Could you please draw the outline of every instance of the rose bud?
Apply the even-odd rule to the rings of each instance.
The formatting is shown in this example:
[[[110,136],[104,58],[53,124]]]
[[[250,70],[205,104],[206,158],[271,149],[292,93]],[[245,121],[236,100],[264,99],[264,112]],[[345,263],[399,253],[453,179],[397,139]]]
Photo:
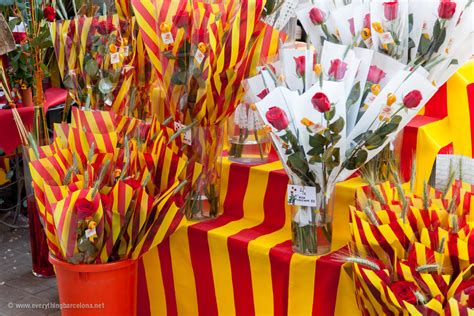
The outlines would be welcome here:
[[[324,93],[320,92],[318,92],[312,97],[311,101],[313,105],[314,109],[322,113],[329,111],[331,108],[331,104],[328,98]]]
[[[364,18],[363,24],[363,28],[367,28],[370,29],[370,25],[372,24],[370,24],[371,20],[370,17],[370,13],[367,13]]]
[[[440,18],[448,20],[452,18],[456,10],[456,3],[449,0],[441,0],[440,4],[438,8],[438,14]]]
[[[279,131],[284,130],[288,127],[289,123],[286,113],[280,108],[278,107],[270,107],[266,114],[266,118],[268,121],[273,127]]]
[[[309,11],[309,17],[312,23],[316,25],[319,25],[323,23],[325,18],[325,16],[323,12],[319,9],[315,7]]]
[[[371,91],[374,95],[378,95],[379,94],[381,90],[381,86],[378,84],[373,84],[371,87]]]
[[[372,28],[378,33],[382,33],[383,31],[383,27],[381,23],[379,22],[373,22],[372,24]]]
[[[346,63],[339,59],[336,59],[331,61],[330,70],[329,68],[328,75],[334,78],[334,80],[338,81],[343,79],[347,70],[347,63]]]
[[[385,2],[383,3],[384,7],[384,15],[386,20],[391,21],[397,19],[398,13],[398,1],[392,1],[388,2]]]
[[[54,22],[56,18],[56,12],[54,7],[50,6],[46,6],[43,11],[44,16],[46,20],[50,22]]]
[[[355,31],[354,18],[350,18],[348,21],[351,34],[354,36],[355,35]]]
[[[409,93],[403,98],[403,105],[407,108],[415,108],[420,104],[423,97],[420,91],[418,90],[414,90]]]
[[[390,288],[393,292],[397,299],[401,301],[405,301],[411,304],[415,304],[417,303],[417,299],[415,293],[418,289],[416,285],[414,283],[407,281],[399,281],[390,285]]]
[[[322,69],[322,65],[320,64],[316,64],[314,67],[314,71],[318,77],[320,76]]]
[[[258,98],[263,99],[268,95],[270,91],[268,90],[270,89],[266,88],[264,89],[258,94],[257,95]]]
[[[94,203],[90,201],[85,198],[81,198],[76,201],[75,205],[75,209],[77,213],[79,219],[83,219],[89,216],[93,216],[95,212],[95,210]]]
[[[305,74],[305,56],[301,56],[299,57],[294,57],[295,62],[296,66],[296,73],[299,77],[303,77]]]
[[[369,69],[368,77],[368,81],[369,81],[374,84],[379,84],[380,82],[385,76],[386,75],[384,71],[376,66],[377,65],[371,65]]]

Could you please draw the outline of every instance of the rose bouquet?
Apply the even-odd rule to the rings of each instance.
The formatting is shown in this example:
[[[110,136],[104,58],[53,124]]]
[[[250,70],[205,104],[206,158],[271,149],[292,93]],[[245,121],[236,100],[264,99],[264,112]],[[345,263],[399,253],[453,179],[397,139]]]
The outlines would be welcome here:
[[[440,191],[425,184],[423,196],[413,195],[414,175],[409,184],[402,184],[395,167],[390,163],[391,182],[374,183],[373,171],[365,171],[364,176],[369,185],[357,190],[355,207],[351,207],[351,230],[353,238],[353,251],[340,259],[354,263],[354,275],[359,304],[362,312],[366,315],[374,315],[383,311],[396,314],[423,314],[433,312],[437,314],[448,314],[467,310],[473,306],[468,303],[470,292],[469,285],[473,260],[473,211],[471,202],[473,195],[472,186],[455,179],[455,172],[451,171],[447,182]],[[394,282],[401,285],[399,290],[393,291]],[[387,278],[383,278],[382,270],[388,270]]]
[[[217,166],[222,147],[222,124],[240,103],[243,96],[243,90],[240,85],[241,81],[251,73],[255,72],[257,64],[268,56],[277,52],[279,32],[260,21],[264,7],[262,1],[250,1],[247,5],[222,2],[210,3],[202,1],[177,1],[170,3],[166,1],[156,1],[149,4],[155,7],[157,14],[152,21],[138,19],[142,34],[149,34],[149,25],[156,25],[153,35],[154,45],[146,46],[150,54],[158,57],[152,61],[158,73],[158,83],[164,93],[163,98],[167,113],[174,124],[177,134],[173,137],[181,137],[183,142],[187,147],[183,148],[190,159],[202,164],[202,173],[196,182],[196,187],[185,187],[182,192],[186,197],[185,212],[188,218],[203,219],[215,217],[219,211],[219,171]],[[143,4],[138,1],[132,1],[136,11],[145,12]]]
[[[378,41],[374,39],[374,50],[355,46],[360,42],[345,36],[344,46],[331,41],[313,42],[316,47],[296,43],[294,47],[287,45],[280,51],[280,60],[267,67],[272,79],[265,87],[270,92],[263,100],[256,103],[259,113],[271,130],[272,137],[281,159],[294,183],[312,188],[309,199],[306,189],[298,188],[306,194],[296,202],[306,209],[295,213],[295,227],[306,227],[310,224],[315,227],[321,227],[325,236],[330,236],[330,216],[327,212],[329,200],[336,182],[346,179],[385,147],[429,99],[443,81],[433,82],[434,77],[447,79],[446,73],[452,73],[455,64],[464,62],[467,57],[465,52],[459,48],[445,56],[456,63],[439,63],[434,66],[417,64],[407,64],[407,58],[401,56],[406,54],[403,42],[388,47],[396,56],[382,50],[378,51]],[[404,22],[396,19],[399,13],[405,12],[407,3],[392,2],[388,3],[370,2],[370,12],[381,10],[390,27],[400,28]],[[472,31],[466,19],[461,19],[447,36],[456,39],[469,37]],[[353,10],[364,14],[354,17],[354,28],[361,28],[370,20],[373,25],[377,15],[368,16],[364,10]],[[355,2],[331,9],[323,16],[329,21],[333,15],[354,6],[364,7],[363,3]],[[317,249],[295,246],[298,251],[313,254]],[[304,19],[309,17],[302,8],[298,15],[305,26]],[[309,229],[312,233],[310,240],[316,240],[317,229]],[[472,6],[464,6],[464,13],[472,12]],[[260,81],[269,82],[259,74]],[[407,14],[403,13],[403,17],[408,19]],[[316,7],[324,5],[322,1]]]
[[[55,127],[56,138],[52,146],[41,147],[33,146],[30,152],[33,158],[30,165],[35,195],[47,234],[51,254],[61,259],[74,263],[104,263],[129,258],[136,258],[158,244],[178,226],[182,217],[179,208],[182,202],[175,196],[186,176],[186,159],[173,153],[171,148],[166,145],[167,135],[154,121],[151,125],[134,119],[117,117],[112,112],[82,111],[74,108],[71,124],[60,124]],[[164,169],[164,164],[173,165],[174,174]]]
[[[88,17],[80,17],[73,20],[60,21],[50,24],[50,28],[60,71],[64,83],[73,98],[79,105],[97,109],[109,110],[113,109],[120,113],[124,114],[123,102],[131,88],[131,81],[133,74],[133,52],[132,41],[122,35],[127,29],[127,23],[119,19],[117,15],[112,16]]]

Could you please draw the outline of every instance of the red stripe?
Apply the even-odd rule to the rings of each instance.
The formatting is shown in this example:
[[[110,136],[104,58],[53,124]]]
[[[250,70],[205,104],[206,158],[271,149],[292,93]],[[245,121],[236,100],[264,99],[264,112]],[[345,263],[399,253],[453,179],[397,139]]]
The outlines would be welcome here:
[[[166,305],[167,311],[167,315],[170,316],[178,315],[177,310],[176,296],[173,277],[173,272],[172,268],[170,246],[169,239],[167,238],[159,245],[158,250],[160,261],[162,277],[165,294]]]
[[[408,181],[410,178],[411,171],[414,154],[416,152],[417,140],[418,129],[423,126],[437,121],[440,119],[424,116],[417,115],[404,129],[403,132],[403,138],[401,152],[401,157],[402,157],[400,169],[401,174],[403,181]]]
[[[424,116],[427,116],[433,118],[437,118],[441,119],[445,118],[448,114],[447,103],[447,84],[443,84],[427,103],[425,106],[425,112]]]
[[[469,107],[470,119],[471,143],[474,139],[474,83],[470,83],[470,84],[466,86],[467,92]],[[474,145],[472,149],[472,155],[470,156],[474,157]]]
[[[291,246],[292,245],[291,241],[286,241],[277,245],[270,249],[269,255],[270,259],[272,281],[274,309],[274,315],[281,316],[286,316],[288,313],[288,296],[289,284],[290,264],[293,253]]]
[[[229,257],[231,266],[236,312],[237,315],[255,315],[251,270],[248,252],[248,246],[249,242],[261,236],[269,234],[283,227],[285,222],[285,200],[286,188],[288,181],[287,177],[273,171],[269,173],[268,181],[272,186],[272,190],[265,190],[264,205],[264,221],[260,224],[254,227],[246,229],[228,238],[228,243]],[[247,194],[253,194],[251,191]]]
[[[340,271],[342,266],[341,263],[337,262],[332,259],[331,255],[320,257],[316,262],[316,270],[314,284],[313,315],[334,315],[337,297],[337,291],[339,284],[339,279]]]
[[[223,226],[232,221],[242,218],[244,214],[243,209],[243,202],[247,188],[250,168],[236,164],[231,164],[229,174],[229,179],[235,179],[229,183],[228,192],[232,192],[232,194],[227,194],[224,203],[224,214],[219,217],[215,220],[204,222],[189,226],[188,231],[189,244],[191,259],[195,277],[199,315],[218,315],[214,283],[208,241],[208,231]]]
[[[147,316],[151,315],[150,306],[150,300],[147,287],[147,283],[143,260],[141,257],[138,262],[138,275],[137,288],[138,286],[137,293],[137,315],[143,316]]]

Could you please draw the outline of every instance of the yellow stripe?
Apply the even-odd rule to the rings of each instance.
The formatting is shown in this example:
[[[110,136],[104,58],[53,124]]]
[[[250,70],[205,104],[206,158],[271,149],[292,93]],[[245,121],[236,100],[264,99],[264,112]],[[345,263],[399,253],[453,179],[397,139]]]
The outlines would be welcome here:
[[[159,251],[155,248],[145,254],[143,257],[144,270],[146,274],[147,286],[150,303],[150,310],[152,315],[166,315],[167,312],[166,305],[165,293],[163,284],[161,267],[158,252]]]
[[[316,268],[314,257],[306,256],[295,253],[292,257],[290,264],[290,271],[288,295],[288,315],[312,315],[312,309],[313,307],[311,303],[304,303],[306,302],[313,302],[314,298],[314,284]]]
[[[345,263],[341,268],[338,284],[337,297],[335,305],[334,315],[352,315],[356,316],[361,314],[353,306],[357,306],[356,295],[354,288],[354,284],[352,272],[352,263]],[[350,269],[346,270],[346,267]]]

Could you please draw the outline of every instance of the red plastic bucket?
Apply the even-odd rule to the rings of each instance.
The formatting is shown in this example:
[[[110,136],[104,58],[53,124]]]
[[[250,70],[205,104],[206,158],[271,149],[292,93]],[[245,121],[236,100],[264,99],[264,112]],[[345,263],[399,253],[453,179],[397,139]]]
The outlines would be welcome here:
[[[137,260],[126,260],[105,264],[84,264],[74,265],[57,259],[50,255],[49,259],[55,268],[61,307],[61,315],[135,315],[137,307]]]

